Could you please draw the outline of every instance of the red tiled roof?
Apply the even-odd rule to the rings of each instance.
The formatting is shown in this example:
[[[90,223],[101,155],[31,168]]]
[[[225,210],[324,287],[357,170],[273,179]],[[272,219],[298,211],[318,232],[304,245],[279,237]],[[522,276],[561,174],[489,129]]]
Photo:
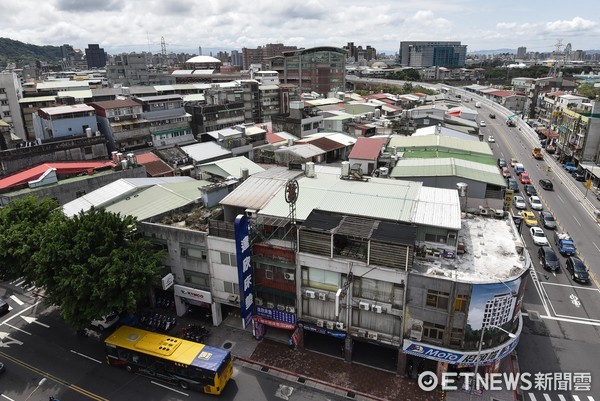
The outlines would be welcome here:
[[[506,97],[515,95],[515,93],[511,91],[502,90],[499,90],[497,91],[490,92],[488,93],[495,96]]]
[[[349,155],[350,159],[377,160],[381,151],[382,147],[387,143],[388,138],[373,138],[359,137],[352,150]]]
[[[95,170],[107,167],[113,167],[116,165],[111,161],[78,161],[74,162],[51,162],[42,164],[0,179],[0,190],[9,188],[20,185],[39,178],[46,171],[51,168],[55,168],[58,175],[65,174],[77,174],[91,169]]]
[[[136,157],[137,163],[144,166],[146,170],[147,175],[151,177],[159,177],[164,176],[173,175],[173,169],[166,163],[152,152],[146,152],[148,153],[137,154]]]
[[[286,140],[282,137],[274,133],[267,133],[266,138],[268,143],[271,144],[284,141]]]
[[[141,106],[141,103],[135,101],[130,99],[117,99],[113,100],[101,101],[89,103],[89,105],[93,107],[95,105],[104,110],[129,107]]]

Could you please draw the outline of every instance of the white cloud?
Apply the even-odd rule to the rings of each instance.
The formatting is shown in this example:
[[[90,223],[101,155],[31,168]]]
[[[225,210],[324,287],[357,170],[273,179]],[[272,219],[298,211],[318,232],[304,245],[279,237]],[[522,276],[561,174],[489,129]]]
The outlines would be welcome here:
[[[592,29],[598,27],[598,23],[593,21],[582,19],[584,18],[576,17],[568,21],[564,20],[555,21],[546,23],[545,26],[546,31],[551,32],[557,32],[559,33],[564,32],[583,31]]]

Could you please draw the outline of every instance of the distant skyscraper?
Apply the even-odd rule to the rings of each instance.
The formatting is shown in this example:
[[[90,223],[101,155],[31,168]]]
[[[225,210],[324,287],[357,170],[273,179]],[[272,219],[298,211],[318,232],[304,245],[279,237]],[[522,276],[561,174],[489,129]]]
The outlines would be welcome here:
[[[106,65],[106,54],[104,49],[100,48],[98,44],[88,44],[88,48],[85,49],[86,59],[88,68],[104,68]]]
[[[400,63],[402,66],[417,67],[429,67],[433,66],[444,67],[464,67],[466,56],[466,46],[457,41],[409,41],[400,43]]]
[[[519,59],[525,59],[527,51],[526,52],[526,47],[518,47],[517,52],[516,58]]]
[[[199,51],[198,55],[202,55],[202,48],[203,47],[199,46]]]
[[[243,60],[242,53],[236,50],[232,50],[231,53],[231,64],[235,66],[240,67],[240,70],[243,66]]]

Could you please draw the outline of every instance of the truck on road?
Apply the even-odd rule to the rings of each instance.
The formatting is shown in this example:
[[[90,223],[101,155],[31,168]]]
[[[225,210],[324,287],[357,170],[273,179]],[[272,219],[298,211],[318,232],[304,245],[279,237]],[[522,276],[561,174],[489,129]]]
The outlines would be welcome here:
[[[534,147],[532,150],[532,155],[535,159],[540,160],[544,159],[543,158],[542,149],[539,147]]]
[[[574,242],[572,238],[568,232],[561,233],[555,230],[554,235],[554,239],[560,253],[564,256],[572,256],[576,254],[576,248]]]

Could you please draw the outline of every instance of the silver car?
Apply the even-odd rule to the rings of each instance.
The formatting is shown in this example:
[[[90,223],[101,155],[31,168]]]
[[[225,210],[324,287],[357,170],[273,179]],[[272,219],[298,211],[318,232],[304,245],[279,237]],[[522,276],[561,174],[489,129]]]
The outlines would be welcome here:
[[[527,206],[524,197],[517,195],[513,197],[513,202],[514,206],[516,209],[523,210],[527,208]]]

